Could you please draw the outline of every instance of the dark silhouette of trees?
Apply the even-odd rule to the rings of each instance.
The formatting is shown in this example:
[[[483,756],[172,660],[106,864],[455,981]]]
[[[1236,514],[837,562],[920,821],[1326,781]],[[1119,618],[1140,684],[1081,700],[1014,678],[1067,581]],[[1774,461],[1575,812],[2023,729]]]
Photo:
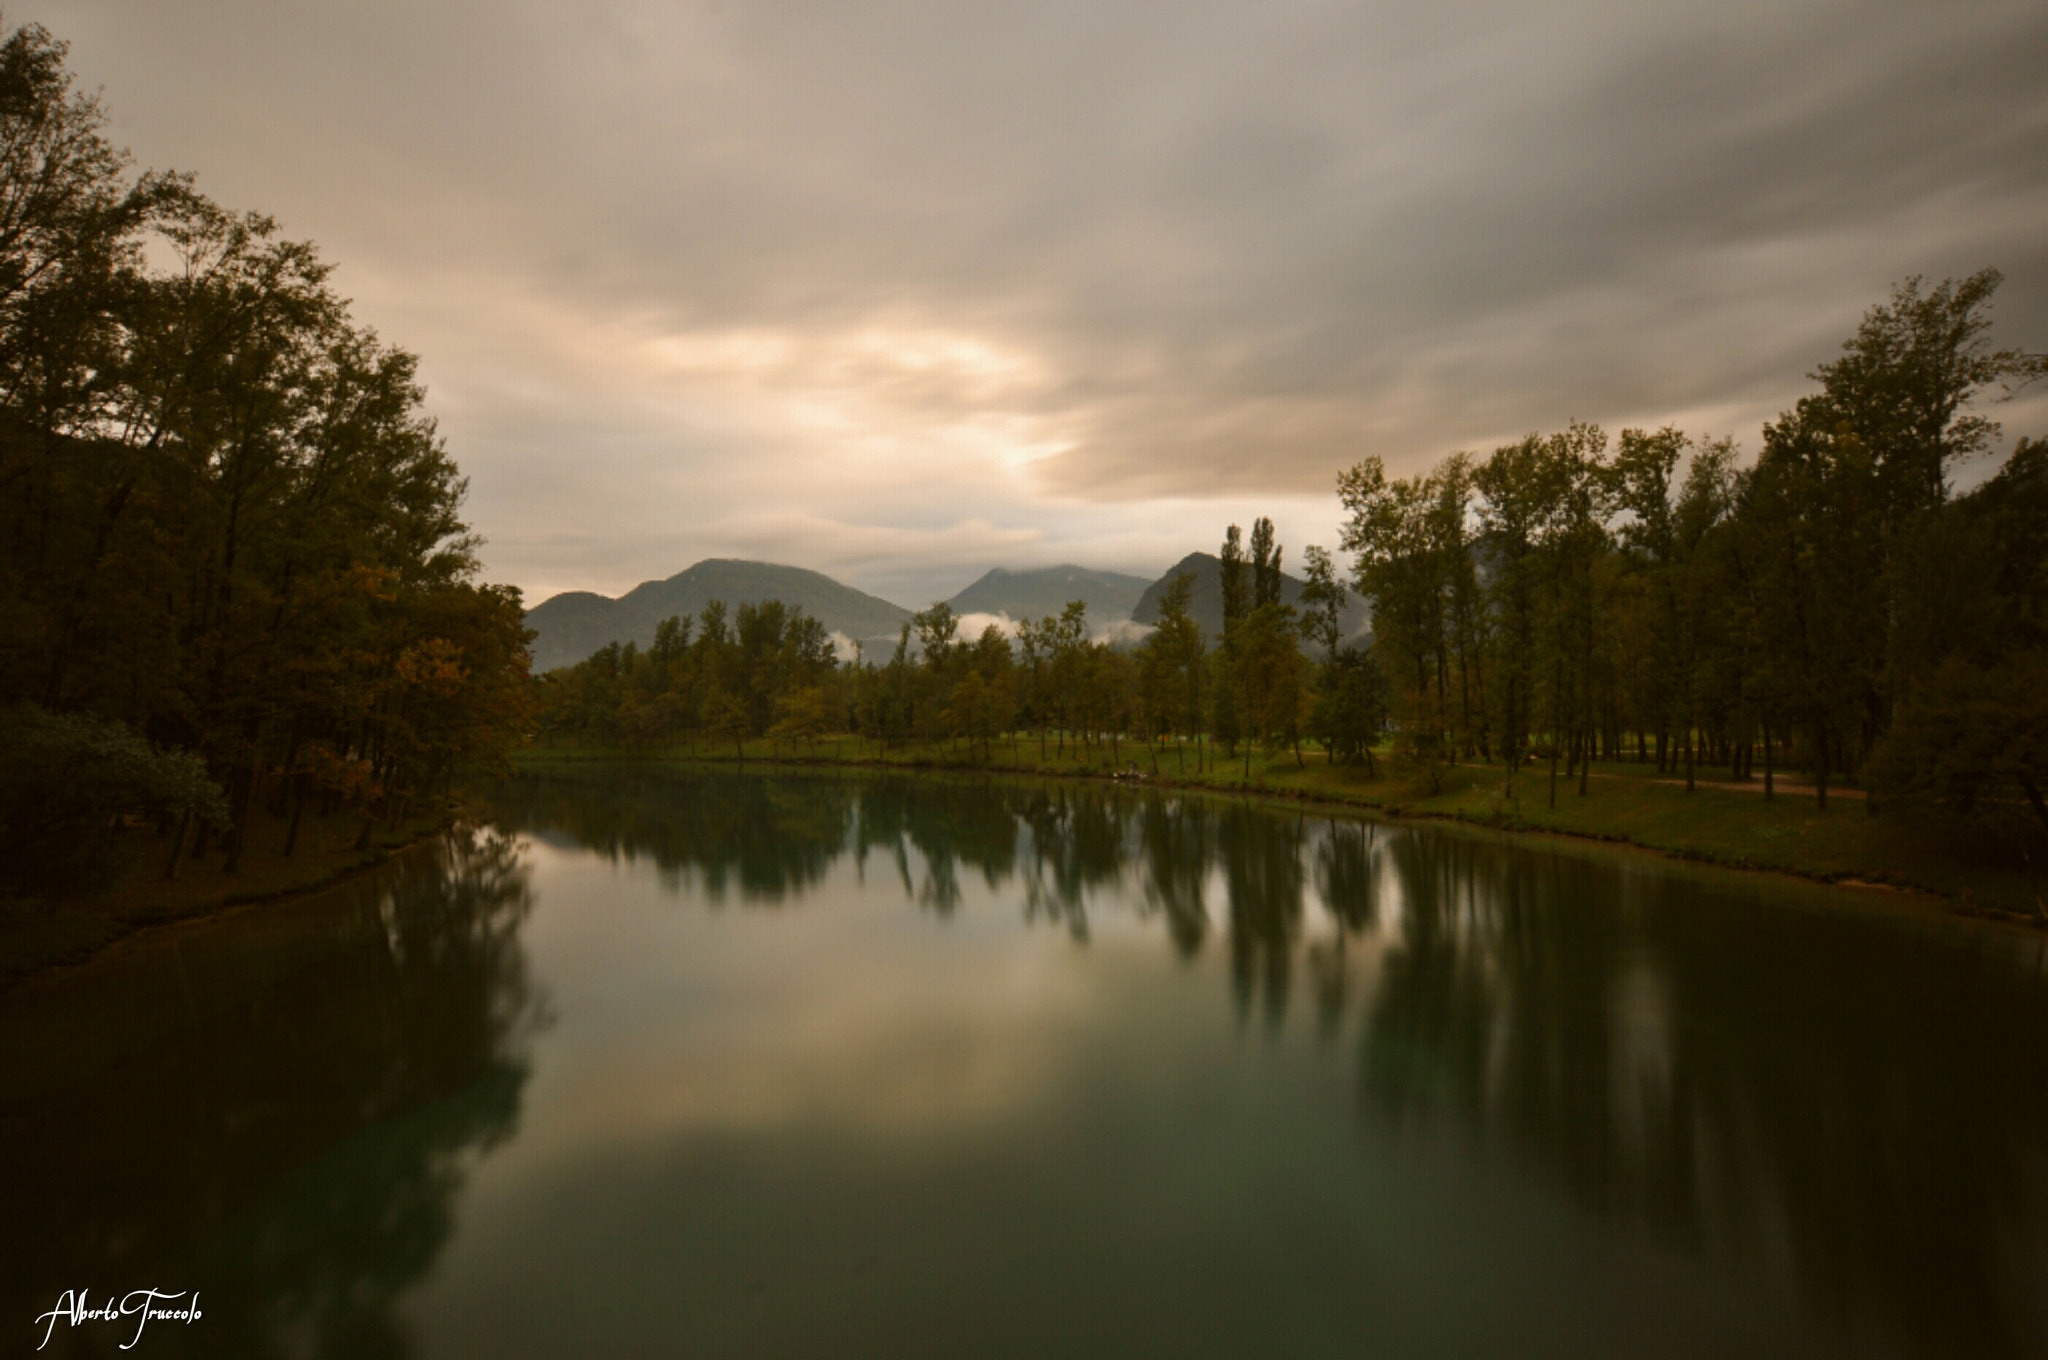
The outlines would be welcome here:
[[[1372,601],[1375,652],[1391,680],[1396,746],[1425,762],[1447,747],[1503,762],[1507,792],[1532,755],[1548,759],[1553,803],[1561,771],[1585,786],[1591,760],[1632,754],[1695,785],[1702,764],[1747,781],[1761,758],[1767,790],[1786,764],[1810,771],[1818,804],[1845,778],[1875,785],[1880,802],[2007,820],[2041,788],[2036,648],[2044,597],[2036,564],[2048,553],[2048,502],[2039,491],[2041,447],[2023,440],[1997,475],[1965,497],[1951,495],[1956,467],[1993,449],[1999,430],[1979,406],[2048,372],[2044,357],[1991,346],[1988,308],[2000,277],[1990,270],[1932,287],[1910,278],[1867,315],[1839,358],[1813,373],[1819,389],[1765,428],[1759,458],[1744,468],[1731,440],[1695,440],[1676,430],[1624,430],[1611,456],[1599,429],[1577,423],[1557,435],[1531,435],[1479,459],[1460,453],[1426,476],[1390,481],[1378,459],[1367,458],[1339,477],[1356,587]],[[1483,695],[1482,724],[1464,696]]]
[[[220,793],[220,827],[209,799],[164,799],[138,774],[115,812],[147,813],[176,825],[170,867],[221,831],[225,868],[238,867],[259,797],[297,820],[308,797],[395,812],[445,789],[461,767],[490,760],[523,735],[527,722],[526,635],[517,591],[478,582],[477,543],[458,514],[465,484],[425,411],[414,358],[353,323],[314,246],[285,239],[272,219],[215,206],[180,175],[130,175],[126,157],[106,143],[99,101],[72,92],[62,44],[30,24],[0,38],[0,708],[48,754],[55,733],[72,733],[77,759],[133,733],[179,770],[189,754]]]

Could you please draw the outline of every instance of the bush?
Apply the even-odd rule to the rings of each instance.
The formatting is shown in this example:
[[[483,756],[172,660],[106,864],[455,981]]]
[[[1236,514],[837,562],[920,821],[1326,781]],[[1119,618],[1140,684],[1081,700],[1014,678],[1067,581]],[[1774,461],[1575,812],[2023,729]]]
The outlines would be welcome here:
[[[0,710],[0,888],[42,895],[73,893],[104,884],[120,866],[118,824],[124,816],[139,814],[182,821],[187,815],[223,830],[229,821],[225,797],[195,753],[159,748],[119,723],[83,714],[55,714],[30,704]]]

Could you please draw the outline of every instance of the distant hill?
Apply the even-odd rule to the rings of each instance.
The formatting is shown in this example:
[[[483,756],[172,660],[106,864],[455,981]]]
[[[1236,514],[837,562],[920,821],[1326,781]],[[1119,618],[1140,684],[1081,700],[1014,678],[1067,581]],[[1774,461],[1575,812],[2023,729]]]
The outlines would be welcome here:
[[[618,599],[586,592],[567,592],[550,598],[526,613],[526,623],[536,631],[533,668],[538,673],[580,661],[613,641],[650,645],[659,622],[671,616],[699,615],[710,600],[721,600],[730,608],[777,599],[819,620],[828,629],[867,644],[871,653],[881,641],[891,644],[911,612],[813,571],[783,565],[727,559],[709,559],[663,581],[647,581]]]
[[[947,602],[957,614],[979,613],[1004,614],[1015,620],[1033,620],[1060,613],[1070,600],[1085,600],[1091,625],[1127,620],[1148,587],[1148,579],[1120,573],[1092,570],[1068,564],[1055,567],[1023,571],[993,569]]]
[[[1200,625],[1209,644],[1213,646],[1223,633],[1223,611],[1220,558],[1204,551],[1189,554],[1146,589],[1131,615],[1135,623],[1157,625],[1160,600],[1175,576],[1185,573],[1195,577],[1189,612]],[[1341,619],[1347,637],[1362,638],[1370,633],[1370,608],[1355,593],[1350,595]],[[1282,603],[1298,606],[1305,585],[1300,579],[1282,573]],[[1250,565],[1246,567],[1247,592],[1250,588]]]

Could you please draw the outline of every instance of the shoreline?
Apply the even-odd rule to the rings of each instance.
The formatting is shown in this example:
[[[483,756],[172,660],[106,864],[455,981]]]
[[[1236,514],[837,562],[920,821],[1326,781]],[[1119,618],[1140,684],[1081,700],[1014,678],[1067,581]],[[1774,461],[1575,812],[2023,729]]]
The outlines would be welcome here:
[[[61,914],[98,919],[114,926],[114,932],[97,942],[74,947],[17,971],[0,972],[0,995],[95,964],[123,950],[180,929],[219,922],[265,907],[317,896],[381,870],[395,858],[418,850],[456,825],[460,817],[453,811],[430,822],[407,828],[403,840],[376,843],[351,860],[307,881],[251,887],[158,919],[136,919],[74,903],[7,903],[9,913],[40,914],[52,918]]]
[[[1490,818],[1415,806],[1408,799],[1347,796],[1329,789],[1281,786],[1243,779],[1195,780],[1164,773],[1131,775],[1095,765],[1070,766],[936,759],[915,752],[898,758],[786,753],[741,758],[714,751],[642,751],[528,748],[512,756],[519,774],[544,772],[547,766],[644,765],[743,771],[751,766],[768,771],[896,773],[919,777],[993,777],[1015,780],[1056,779],[1205,796],[1253,799],[1279,805],[1400,822],[1436,824],[1524,843],[1554,842],[1569,847],[1623,851],[1668,863],[1777,880],[1807,888],[1839,889],[1841,904],[2036,931],[2048,930],[2048,918],[1975,902],[1969,894],[1946,893],[1922,883],[1894,881],[1881,873],[1821,872],[1724,856],[1701,849],[1655,845],[1620,833],[1537,825],[1512,815]],[[409,832],[405,840],[377,846],[315,880],[237,892],[168,918],[134,920],[108,914],[101,918],[117,924],[116,932],[80,952],[72,951],[0,977],[0,994],[59,976],[180,928],[215,923],[264,907],[317,896],[370,874],[446,832],[459,818],[452,812]],[[59,904],[47,910],[85,912]]]
[[[1412,800],[1348,796],[1325,789],[1280,786],[1241,779],[1214,782],[1142,773],[1135,777],[1098,767],[1066,767],[938,759],[912,754],[900,758],[823,756],[788,753],[741,758],[715,751],[625,751],[584,748],[561,750],[528,747],[512,756],[520,773],[536,772],[551,763],[578,766],[629,764],[815,771],[839,769],[916,775],[982,775],[1024,780],[1054,778],[1134,788],[1265,800],[1277,804],[1367,815],[1387,820],[1438,824],[1530,842],[1553,841],[1568,845],[1623,850],[1665,862],[1782,880],[1810,888],[1838,889],[1866,906],[1907,907],[1934,916],[2041,931],[2048,930],[2048,917],[1977,902],[1969,891],[1949,893],[1921,882],[1899,881],[1880,870],[1819,871],[1722,855],[1704,848],[1657,845],[1616,831],[1593,831],[1535,824],[1515,815],[1488,818],[1413,806]]]

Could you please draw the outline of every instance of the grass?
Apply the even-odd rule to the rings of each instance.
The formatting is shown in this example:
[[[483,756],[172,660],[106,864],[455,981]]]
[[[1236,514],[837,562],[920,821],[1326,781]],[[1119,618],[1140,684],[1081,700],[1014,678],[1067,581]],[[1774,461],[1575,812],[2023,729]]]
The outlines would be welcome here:
[[[117,869],[101,888],[53,902],[0,898],[0,987],[48,968],[79,962],[139,929],[207,916],[239,905],[303,893],[329,885],[383,861],[395,849],[415,842],[448,823],[446,809],[428,811],[394,826],[379,822],[366,849],[355,848],[364,823],[362,813],[350,810],[328,818],[306,815],[293,856],[283,856],[286,821],[252,808],[249,844],[238,873],[228,874],[218,847],[202,860],[186,855],[175,881],[163,878],[171,842],[145,827],[127,831],[116,853]]]
[[[987,751],[952,742],[882,749],[874,742],[844,735],[808,744],[749,741],[746,762],[877,766],[910,770],[971,769],[1034,775],[1106,778],[1135,764],[1147,782],[1361,807],[1392,815],[1454,819],[1515,832],[1559,834],[1630,844],[1688,860],[1792,874],[1811,879],[1908,888],[1940,895],[1957,909],[2040,920],[2039,885],[2012,841],[1979,830],[1910,824],[1871,815],[1867,801],[1836,796],[1820,811],[1810,787],[1781,785],[1777,796],[1705,785],[1726,780],[1726,770],[1699,771],[1700,788],[1687,793],[1681,778],[1630,762],[1595,763],[1585,796],[1560,771],[1555,806],[1550,806],[1547,766],[1518,775],[1511,796],[1499,765],[1455,765],[1430,771],[1395,768],[1381,755],[1376,778],[1360,766],[1334,765],[1306,747],[1299,766],[1292,752],[1260,752],[1230,760],[1220,751],[1199,773],[1193,749],[1128,743],[1041,751],[1036,738],[996,741]],[[630,752],[594,747],[534,747],[517,757],[524,768],[590,760],[655,759],[739,763],[739,754],[729,744],[681,745]]]

